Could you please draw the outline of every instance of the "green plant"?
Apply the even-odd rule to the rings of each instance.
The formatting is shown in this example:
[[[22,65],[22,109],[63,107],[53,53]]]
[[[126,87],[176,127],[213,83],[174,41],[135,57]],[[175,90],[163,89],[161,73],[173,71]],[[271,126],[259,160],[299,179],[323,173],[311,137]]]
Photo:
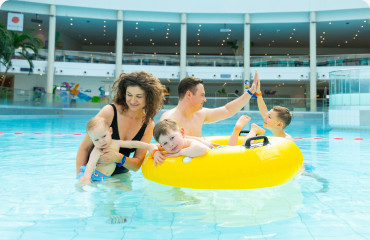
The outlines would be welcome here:
[[[37,56],[39,48],[42,46],[42,42],[39,38],[35,37],[30,34],[31,30],[27,31],[23,33],[18,33],[14,31],[8,31],[4,25],[0,23],[0,63],[5,66],[5,71],[0,78],[1,82],[1,89],[2,89],[9,69],[12,65],[12,60],[17,50],[18,54],[28,61],[30,67],[29,74],[33,71],[34,66],[32,60],[32,55],[28,52],[33,52],[34,56]]]

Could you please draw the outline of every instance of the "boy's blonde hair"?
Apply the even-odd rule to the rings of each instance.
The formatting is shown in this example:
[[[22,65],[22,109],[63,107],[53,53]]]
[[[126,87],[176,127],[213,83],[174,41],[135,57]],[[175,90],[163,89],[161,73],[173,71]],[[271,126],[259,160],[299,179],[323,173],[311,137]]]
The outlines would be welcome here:
[[[170,119],[165,119],[160,121],[155,125],[155,126],[153,130],[153,135],[156,141],[159,142],[159,137],[163,135],[165,135],[169,133],[169,130],[176,131],[180,131],[176,122]]]
[[[87,133],[96,127],[102,125],[107,129],[109,129],[109,125],[104,118],[100,117],[94,117],[87,123],[86,127],[86,131]]]
[[[283,123],[283,128],[287,127],[290,123],[292,118],[292,114],[289,109],[284,107],[278,106],[274,106],[273,109],[276,113],[277,111],[277,116]]]

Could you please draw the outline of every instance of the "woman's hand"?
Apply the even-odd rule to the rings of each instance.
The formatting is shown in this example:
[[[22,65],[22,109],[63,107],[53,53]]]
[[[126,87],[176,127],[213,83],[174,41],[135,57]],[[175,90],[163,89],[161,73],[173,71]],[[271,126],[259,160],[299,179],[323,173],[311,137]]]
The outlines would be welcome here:
[[[113,162],[117,163],[121,163],[123,156],[122,154],[110,148],[106,148],[107,149],[100,150],[101,154],[101,155],[99,159],[98,164],[105,164]]]

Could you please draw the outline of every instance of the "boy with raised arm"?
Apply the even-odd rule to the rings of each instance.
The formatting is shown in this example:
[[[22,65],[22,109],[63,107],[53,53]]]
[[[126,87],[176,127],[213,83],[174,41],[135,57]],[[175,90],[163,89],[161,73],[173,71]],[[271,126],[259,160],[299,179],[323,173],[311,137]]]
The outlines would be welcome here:
[[[266,105],[263,99],[260,87],[261,86],[259,76],[256,70],[254,80],[257,81],[256,86],[257,86],[257,90],[255,94],[257,98],[258,107],[261,114],[264,120],[263,126],[271,131],[275,137],[281,137],[293,140],[293,139],[290,135],[286,133],[284,129],[291,123],[292,115],[289,109],[284,107],[278,106],[274,106],[269,112]]]

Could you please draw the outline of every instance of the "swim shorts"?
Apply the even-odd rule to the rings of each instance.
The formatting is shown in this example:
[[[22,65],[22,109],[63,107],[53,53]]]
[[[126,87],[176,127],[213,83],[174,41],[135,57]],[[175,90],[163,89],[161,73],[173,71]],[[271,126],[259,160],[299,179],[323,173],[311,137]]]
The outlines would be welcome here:
[[[94,181],[100,181],[104,179],[111,178],[111,176],[107,176],[100,172],[94,169],[94,170],[91,176],[91,180]],[[78,179],[83,176],[86,168],[86,166],[81,166],[80,168],[81,170],[77,177],[77,179]]]

